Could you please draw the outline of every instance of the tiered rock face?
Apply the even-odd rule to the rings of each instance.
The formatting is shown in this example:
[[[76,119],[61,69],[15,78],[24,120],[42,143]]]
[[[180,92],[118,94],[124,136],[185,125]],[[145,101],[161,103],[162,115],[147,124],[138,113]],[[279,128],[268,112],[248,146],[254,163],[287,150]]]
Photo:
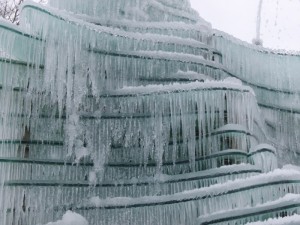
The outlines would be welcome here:
[[[298,194],[300,174],[295,170],[278,170],[269,174],[263,174],[277,168],[276,151],[271,142],[253,90],[234,78],[239,76],[232,68],[228,69],[230,60],[235,55],[223,56],[225,44],[220,44],[209,24],[199,17],[190,7],[188,1],[170,0],[123,0],[97,1],[69,0],[61,1],[51,0],[48,7],[29,2],[23,5],[20,28],[1,21],[0,37],[2,51],[6,54],[1,58],[0,97],[1,106],[0,152],[1,182],[0,197],[1,220],[4,225],[25,225],[42,224],[59,219],[66,210],[70,209],[84,215],[91,225],[106,224],[233,224],[261,220],[279,215],[290,215],[298,211],[298,206],[287,193]],[[245,207],[243,213],[238,210]]]

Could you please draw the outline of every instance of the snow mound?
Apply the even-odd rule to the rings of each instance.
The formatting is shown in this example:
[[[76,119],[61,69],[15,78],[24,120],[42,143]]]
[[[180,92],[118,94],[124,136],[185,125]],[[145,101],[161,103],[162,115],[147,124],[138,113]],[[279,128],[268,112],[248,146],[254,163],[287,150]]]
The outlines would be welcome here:
[[[241,80],[234,77],[228,77],[224,79],[224,82],[235,84],[239,85],[243,85]]]
[[[80,215],[76,213],[71,211],[68,211],[63,215],[62,220],[60,220],[56,222],[51,222],[45,225],[88,225],[88,223],[86,219]]]

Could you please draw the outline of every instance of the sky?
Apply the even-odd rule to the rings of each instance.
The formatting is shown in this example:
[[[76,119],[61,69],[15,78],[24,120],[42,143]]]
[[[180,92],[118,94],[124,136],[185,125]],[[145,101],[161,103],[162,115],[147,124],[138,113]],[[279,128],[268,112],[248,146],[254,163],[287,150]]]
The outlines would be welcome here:
[[[212,24],[213,28],[224,31],[238,38],[248,42],[252,42],[252,40],[256,35],[256,24],[259,0],[190,0],[193,8],[197,10],[200,16]],[[293,51],[300,51],[300,0],[263,0],[261,26],[261,38],[263,41],[263,46],[274,49],[283,49]]]

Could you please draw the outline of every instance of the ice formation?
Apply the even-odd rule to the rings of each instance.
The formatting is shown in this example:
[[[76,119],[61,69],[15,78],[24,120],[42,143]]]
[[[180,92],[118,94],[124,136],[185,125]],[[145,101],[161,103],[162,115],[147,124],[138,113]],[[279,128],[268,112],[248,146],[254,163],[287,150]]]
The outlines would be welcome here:
[[[257,46],[248,45],[226,34],[215,30],[191,8],[188,0],[50,0],[47,6],[28,1],[23,4],[19,27],[0,21],[0,89],[0,140],[0,224],[11,225],[62,224],[72,223],[73,218],[84,225],[117,224],[176,225],[189,224],[243,224],[278,217],[291,216],[299,211],[300,173],[293,165],[279,171],[277,163],[296,162],[299,153],[300,121],[298,107],[300,78],[296,75],[300,69],[299,55],[273,51]]]

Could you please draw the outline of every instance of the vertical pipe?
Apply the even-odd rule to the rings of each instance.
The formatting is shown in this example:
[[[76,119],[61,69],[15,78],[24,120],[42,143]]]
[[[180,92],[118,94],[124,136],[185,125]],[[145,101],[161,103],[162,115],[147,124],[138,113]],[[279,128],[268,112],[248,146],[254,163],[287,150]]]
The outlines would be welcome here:
[[[257,15],[256,26],[256,36],[253,40],[253,44],[258,45],[262,45],[262,41],[260,37],[261,33],[261,16],[262,10],[263,0],[260,0],[259,3]]]

